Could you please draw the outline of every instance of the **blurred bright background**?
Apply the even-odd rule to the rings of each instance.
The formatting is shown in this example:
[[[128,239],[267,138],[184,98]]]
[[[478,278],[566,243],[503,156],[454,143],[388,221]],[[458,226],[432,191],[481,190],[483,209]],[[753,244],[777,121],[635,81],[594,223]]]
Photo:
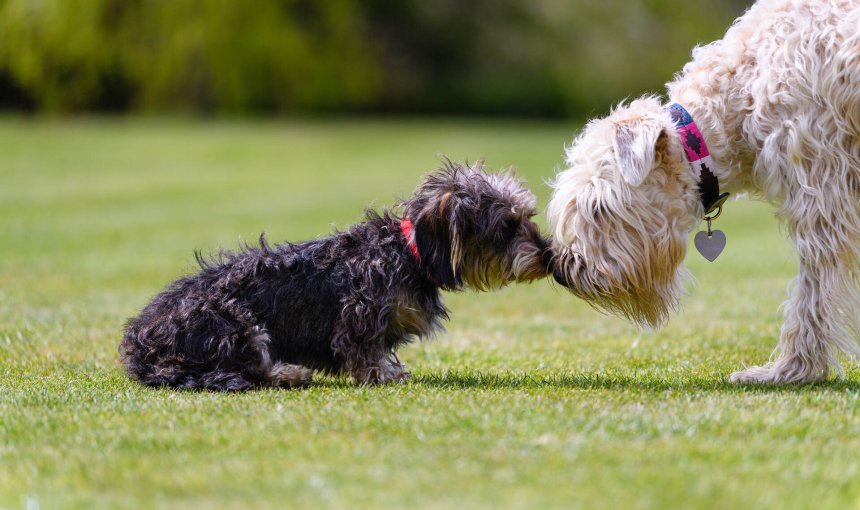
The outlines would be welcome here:
[[[221,0],[0,0],[0,109],[64,113],[98,112],[135,113],[139,112],[261,115],[362,113],[463,114],[576,118],[605,111],[612,102],[647,91],[662,91],[662,85],[682,67],[694,45],[718,39],[731,21],[743,12],[751,1],[605,0],[256,0],[251,3]]]

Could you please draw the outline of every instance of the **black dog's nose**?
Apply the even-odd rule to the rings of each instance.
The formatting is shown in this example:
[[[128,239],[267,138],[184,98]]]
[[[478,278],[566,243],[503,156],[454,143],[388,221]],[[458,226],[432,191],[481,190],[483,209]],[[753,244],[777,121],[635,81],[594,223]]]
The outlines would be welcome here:
[[[543,250],[541,254],[541,263],[546,272],[548,273],[552,271],[554,267],[555,258],[554,253],[550,246],[548,242],[545,242]]]

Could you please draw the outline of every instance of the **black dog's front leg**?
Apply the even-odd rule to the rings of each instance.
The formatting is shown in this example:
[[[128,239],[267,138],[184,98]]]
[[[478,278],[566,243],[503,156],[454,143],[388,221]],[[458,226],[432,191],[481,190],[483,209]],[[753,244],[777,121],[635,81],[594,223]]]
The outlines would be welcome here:
[[[410,379],[411,376],[394,352],[390,352],[380,360],[375,372],[365,384],[382,384],[392,382],[404,382]]]
[[[365,299],[350,299],[345,302],[332,339],[332,347],[337,357],[342,361],[344,371],[350,374],[358,384],[379,384],[405,381],[411,376],[391,349],[402,342],[389,338],[390,334],[391,308]]]

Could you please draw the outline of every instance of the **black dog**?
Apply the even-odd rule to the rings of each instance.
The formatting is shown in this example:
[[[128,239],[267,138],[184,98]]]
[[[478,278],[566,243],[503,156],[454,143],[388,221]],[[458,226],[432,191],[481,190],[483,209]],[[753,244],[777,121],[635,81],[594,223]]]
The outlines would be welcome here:
[[[470,167],[448,163],[441,169],[427,175],[412,197],[402,203],[403,218],[386,211],[381,215],[368,210],[365,221],[324,239],[295,244],[269,246],[261,236],[259,248],[247,248],[236,254],[225,253],[212,262],[197,257],[202,269],[198,274],[177,280],[150,302],[138,317],[128,321],[120,348],[121,360],[131,376],[148,385],[230,391],[262,386],[296,387],[308,383],[313,370],[350,374],[358,383],[370,384],[404,380],[409,376],[394,352],[401,344],[433,334],[448,316],[438,290],[493,289],[514,281],[528,281],[548,275],[551,255],[532,218],[535,213],[535,197],[510,175],[484,173],[480,164]]]

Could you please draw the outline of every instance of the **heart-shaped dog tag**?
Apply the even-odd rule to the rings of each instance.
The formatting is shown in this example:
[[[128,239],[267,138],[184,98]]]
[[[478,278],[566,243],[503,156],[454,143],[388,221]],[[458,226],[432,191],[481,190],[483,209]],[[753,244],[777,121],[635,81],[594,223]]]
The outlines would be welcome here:
[[[712,262],[719,256],[725,247],[726,243],[726,236],[721,230],[714,230],[710,233],[703,231],[697,233],[694,240],[696,248],[702,256]]]

